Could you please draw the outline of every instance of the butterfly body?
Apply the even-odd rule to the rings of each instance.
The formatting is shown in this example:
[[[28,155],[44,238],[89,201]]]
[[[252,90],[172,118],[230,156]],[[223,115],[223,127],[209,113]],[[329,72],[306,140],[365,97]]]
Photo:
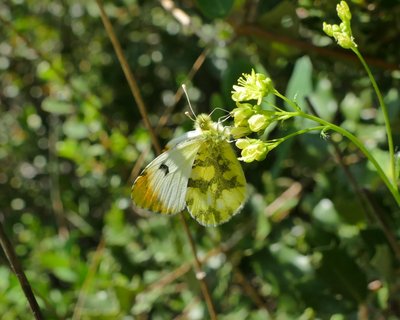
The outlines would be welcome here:
[[[167,145],[167,150],[150,163],[143,171],[133,184],[131,196],[135,206],[150,211],[168,215],[172,215],[180,212],[186,207],[193,218],[205,226],[215,226],[227,221],[241,209],[246,199],[246,182],[243,171],[234,151],[229,142],[229,133],[223,125],[212,122],[208,115],[198,115],[195,124],[195,130],[173,140]]]

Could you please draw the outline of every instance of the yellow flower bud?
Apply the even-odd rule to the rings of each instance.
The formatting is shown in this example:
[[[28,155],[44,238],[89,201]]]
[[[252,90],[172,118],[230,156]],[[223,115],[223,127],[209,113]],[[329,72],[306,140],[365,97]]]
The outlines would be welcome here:
[[[333,26],[330,24],[325,23],[327,22],[323,22],[323,30],[328,36],[332,37],[333,35]]]
[[[348,35],[349,34],[341,33],[336,36],[337,43],[343,48],[346,49],[350,49],[353,47],[357,47],[357,46],[353,40],[353,37]]]
[[[251,141],[250,139],[238,139],[235,144],[237,148],[242,149],[244,149],[250,145]]]
[[[346,2],[345,1],[341,1],[336,7],[337,13],[340,19],[345,23],[349,23],[351,19],[351,13],[349,8]]]
[[[236,127],[236,126],[230,129],[230,135],[235,139],[237,139],[246,136],[252,132],[248,126],[240,126]]]
[[[268,118],[265,115],[261,114],[255,114],[248,119],[248,123],[250,130],[254,132],[258,132],[265,129],[269,124],[270,122]]]
[[[332,26],[333,36],[337,33],[343,32],[343,31],[339,25],[335,24],[333,25]]]
[[[264,160],[268,152],[268,148],[266,143],[262,142],[261,140],[253,139],[241,139],[237,140],[236,145],[239,149],[242,149],[241,153],[241,157],[238,159],[245,162],[251,162],[255,160],[260,161]]]
[[[240,126],[247,126],[247,121],[253,114],[254,113],[252,105],[247,103],[243,104],[237,103],[238,108],[236,108],[231,111],[231,115],[233,116],[234,120],[235,126],[239,127]]]

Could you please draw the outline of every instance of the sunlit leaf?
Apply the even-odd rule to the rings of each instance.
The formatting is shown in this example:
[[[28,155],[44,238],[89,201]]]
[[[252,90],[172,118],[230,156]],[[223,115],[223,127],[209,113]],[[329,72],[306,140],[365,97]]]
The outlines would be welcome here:
[[[64,114],[70,114],[74,112],[75,110],[74,106],[70,103],[52,98],[47,98],[42,102],[42,106],[41,106],[43,110],[48,112],[51,113],[63,115]]]

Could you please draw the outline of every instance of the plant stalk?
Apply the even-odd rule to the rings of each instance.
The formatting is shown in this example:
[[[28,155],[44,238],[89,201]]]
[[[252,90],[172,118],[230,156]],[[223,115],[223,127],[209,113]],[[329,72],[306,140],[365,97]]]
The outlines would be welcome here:
[[[389,152],[390,156],[391,177],[394,190],[398,190],[396,168],[396,164],[394,151],[394,147],[389,115],[388,110],[378,86],[372,74],[370,69],[361,54],[356,48],[352,48],[352,50],[357,56],[361,62],[366,71],[374,89],[378,99],[381,108],[383,113],[385,124],[388,143]]]

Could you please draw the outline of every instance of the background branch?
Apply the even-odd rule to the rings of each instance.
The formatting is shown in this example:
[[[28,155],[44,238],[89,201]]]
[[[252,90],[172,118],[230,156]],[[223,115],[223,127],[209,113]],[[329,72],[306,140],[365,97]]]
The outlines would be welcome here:
[[[27,299],[31,310],[36,320],[43,320],[42,314],[33,292],[30,284],[24,272],[21,264],[15,252],[13,247],[4,230],[3,225],[0,218],[0,240],[1,246],[14,273],[17,277],[25,296]]]

